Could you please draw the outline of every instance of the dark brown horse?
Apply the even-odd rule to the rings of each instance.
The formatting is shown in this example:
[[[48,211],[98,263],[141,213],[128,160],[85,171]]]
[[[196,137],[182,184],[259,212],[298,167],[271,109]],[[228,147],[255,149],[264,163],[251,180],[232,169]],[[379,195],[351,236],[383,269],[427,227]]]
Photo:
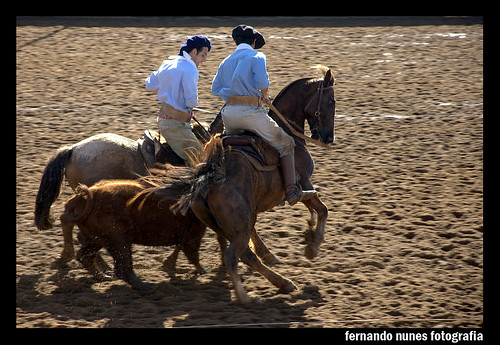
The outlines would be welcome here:
[[[210,167],[203,167],[204,171],[196,174],[189,192],[184,194],[173,210],[185,212],[191,208],[200,220],[231,242],[224,258],[227,270],[232,280],[238,300],[245,304],[252,301],[243,288],[237,269],[239,259],[263,275],[274,285],[284,292],[290,292],[295,289],[295,285],[262,263],[249,247],[249,240],[253,232],[258,213],[271,209],[283,200],[284,193],[282,176],[278,168],[271,171],[257,171],[245,156],[231,149],[223,154],[222,139],[215,137],[207,145],[208,151],[213,153],[210,159],[215,155],[219,157],[218,161]],[[300,79],[290,84],[276,97],[274,104],[297,129],[303,133],[306,119],[315,136],[325,143],[332,143],[334,136],[334,124],[335,102],[333,86],[334,81],[331,70],[327,69],[323,79]],[[316,193],[303,202],[311,212],[310,229],[305,232],[306,246],[305,254],[308,259],[313,259],[317,254],[323,238],[328,210]],[[296,169],[303,189],[312,189],[310,178],[313,172],[314,164],[303,139],[296,138],[295,155]],[[275,118],[278,123],[287,131],[282,122]],[[161,194],[161,188],[155,192]],[[269,116],[276,117],[271,112]]]

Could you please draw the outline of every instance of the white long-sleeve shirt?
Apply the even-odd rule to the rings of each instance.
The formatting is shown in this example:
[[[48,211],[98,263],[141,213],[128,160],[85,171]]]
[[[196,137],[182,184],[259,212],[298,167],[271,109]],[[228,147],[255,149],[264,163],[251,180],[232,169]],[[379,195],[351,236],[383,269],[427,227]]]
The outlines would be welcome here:
[[[197,86],[199,77],[199,73],[195,64],[187,53],[183,50],[183,56],[170,56],[168,60],[163,61],[158,70],[154,72],[146,79],[145,84],[147,90],[152,91],[158,90],[157,98],[160,102],[168,104],[180,111],[191,113],[193,107],[198,104],[198,90]]]

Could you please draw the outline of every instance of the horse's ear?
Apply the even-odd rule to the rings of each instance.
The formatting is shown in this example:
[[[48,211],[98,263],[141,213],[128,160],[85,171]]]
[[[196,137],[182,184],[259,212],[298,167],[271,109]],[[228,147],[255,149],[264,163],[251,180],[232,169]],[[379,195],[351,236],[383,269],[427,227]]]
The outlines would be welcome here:
[[[332,86],[334,83],[334,78],[331,69],[327,69],[329,70],[325,73],[324,80],[324,85],[327,86]]]

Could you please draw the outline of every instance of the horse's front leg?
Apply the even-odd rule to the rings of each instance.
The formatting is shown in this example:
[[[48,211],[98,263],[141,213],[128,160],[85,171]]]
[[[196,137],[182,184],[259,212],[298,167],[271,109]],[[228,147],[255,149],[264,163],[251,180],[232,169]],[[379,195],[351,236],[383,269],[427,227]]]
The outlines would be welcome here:
[[[232,239],[224,257],[226,269],[228,274],[232,280],[236,296],[239,302],[243,304],[249,304],[257,300],[249,296],[248,295],[243,287],[241,279],[237,271],[238,262],[241,257],[249,247],[248,246],[249,236],[236,231],[231,234]]]
[[[317,223],[318,219],[318,215],[316,211],[303,201],[303,203],[307,206],[310,213],[310,219],[307,220],[309,227],[309,229],[312,230],[314,229]]]
[[[311,198],[307,200],[302,201],[311,212],[311,219],[309,220],[309,224],[310,228],[306,231],[305,236],[306,241],[305,256],[311,260],[317,256],[319,249],[320,244],[323,242],[326,223],[327,218],[328,214],[328,209],[324,203],[320,199],[317,194]]]
[[[254,251],[262,260],[265,264],[270,266],[276,264],[280,262],[278,258],[270,251],[257,233],[254,227],[250,235],[250,240],[251,240],[249,244]],[[218,240],[221,256],[221,264],[224,265],[224,256],[227,249],[227,242],[225,238],[221,234],[217,233],[217,242]]]

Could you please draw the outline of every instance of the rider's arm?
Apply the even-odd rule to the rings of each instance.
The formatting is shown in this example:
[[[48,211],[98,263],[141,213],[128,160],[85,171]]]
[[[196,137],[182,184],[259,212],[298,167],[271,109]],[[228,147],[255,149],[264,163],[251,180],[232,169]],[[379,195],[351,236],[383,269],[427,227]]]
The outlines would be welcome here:
[[[156,71],[154,72],[152,72],[150,76],[145,80],[145,86],[148,91],[152,91],[155,94],[157,94],[159,90],[159,83],[158,72]]]
[[[194,107],[198,104],[198,87],[197,87],[199,76],[197,70],[190,70],[182,74],[182,79],[181,86],[183,90],[185,105],[188,109],[192,109]]]
[[[259,52],[253,59],[252,69],[254,81],[256,88],[261,90],[263,98],[268,96],[267,92],[270,85],[270,82],[266,67],[266,58],[263,53]]]

